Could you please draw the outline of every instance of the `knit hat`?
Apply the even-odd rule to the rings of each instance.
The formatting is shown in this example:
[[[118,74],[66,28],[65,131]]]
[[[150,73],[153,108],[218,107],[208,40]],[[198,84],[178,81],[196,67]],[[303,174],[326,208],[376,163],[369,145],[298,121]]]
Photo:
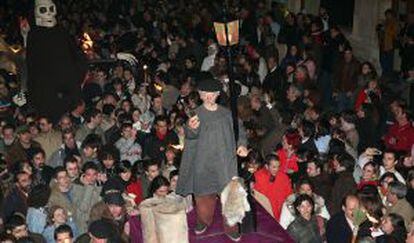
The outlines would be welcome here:
[[[205,80],[201,80],[198,85],[198,89],[199,91],[210,92],[217,92],[221,91],[222,87],[222,85],[219,80],[215,79],[203,79]]]
[[[107,204],[111,204],[119,206],[123,206],[125,203],[125,202],[120,191],[116,190],[109,190],[105,192],[104,201]]]
[[[16,129],[16,133],[19,134],[27,133],[30,132],[29,126],[27,125],[22,125],[20,126]]]
[[[104,220],[100,219],[95,221],[90,224],[88,230],[91,235],[96,238],[101,239],[107,239],[111,238],[111,234],[113,233],[113,226],[108,222]]]

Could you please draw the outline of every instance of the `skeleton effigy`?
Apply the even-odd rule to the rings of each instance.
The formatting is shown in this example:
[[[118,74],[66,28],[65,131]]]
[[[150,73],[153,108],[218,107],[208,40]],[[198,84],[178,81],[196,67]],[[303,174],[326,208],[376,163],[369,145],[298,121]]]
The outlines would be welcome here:
[[[36,109],[39,114],[47,116],[56,122],[63,113],[70,111],[81,97],[81,87],[87,68],[85,58],[66,30],[57,25],[56,15],[57,15],[56,5],[50,0],[36,0],[34,12],[35,18],[35,26],[31,26],[27,39],[28,96],[29,103]]]

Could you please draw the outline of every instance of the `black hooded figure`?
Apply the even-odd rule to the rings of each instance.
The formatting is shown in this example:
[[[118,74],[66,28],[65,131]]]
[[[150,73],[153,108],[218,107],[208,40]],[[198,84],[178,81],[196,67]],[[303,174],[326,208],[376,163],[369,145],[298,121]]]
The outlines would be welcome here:
[[[33,105],[37,112],[48,117],[55,122],[66,112],[70,111],[81,97],[81,85],[87,69],[86,60],[68,33],[63,28],[56,26],[56,5],[50,0],[35,0],[35,24],[29,32],[27,42],[28,96],[29,104]]]

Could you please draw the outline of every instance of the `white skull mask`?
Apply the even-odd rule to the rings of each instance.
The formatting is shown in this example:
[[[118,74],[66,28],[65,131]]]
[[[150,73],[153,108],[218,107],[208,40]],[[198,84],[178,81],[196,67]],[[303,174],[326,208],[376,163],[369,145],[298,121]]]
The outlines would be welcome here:
[[[57,15],[56,6],[52,0],[36,0],[35,3],[35,18],[36,24],[37,26],[50,28],[55,26],[57,22],[56,19],[56,13]]]

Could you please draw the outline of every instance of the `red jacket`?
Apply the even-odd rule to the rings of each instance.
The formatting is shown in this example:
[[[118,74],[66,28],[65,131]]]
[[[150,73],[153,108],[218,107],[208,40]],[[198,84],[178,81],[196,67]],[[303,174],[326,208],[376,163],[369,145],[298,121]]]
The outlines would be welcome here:
[[[384,140],[387,149],[398,151],[410,152],[413,144],[414,144],[414,129],[411,125],[411,122],[408,122],[408,123],[402,126],[401,126],[397,123],[396,123],[390,127],[387,134],[385,135]],[[395,138],[396,142],[392,144],[392,142]]]
[[[140,181],[139,179],[134,182],[128,185],[126,189],[128,194],[129,193],[133,194],[136,196],[134,200],[136,204],[137,205],[138,205],[142,202],[144,198],[143,197],[143,193],[141,183],[141,179]]]
[[[287,173],[289,169],[294,170],[292,171],[297,172],[299,168],[297,163],[298,159],[297,155],[295,154],[293,154],[289,159],[287,153],[284,149],[281,149],[277,151],[277,154],[280,160],[280,168],[282,172]]]
[[[370,97],[367,94],[367,89],[364,89],[360,91],[359,92],[356,99],[354,107],[356,111],[357,110],[362,106],[360,105],[367,103],[371,103]],[[381,97],[381,93],[379,89],[378,89],[374,91],[378,97]]]
[[[265,168],[259,170],[254,174],[255,180],[254,189],[266,196],[269,200],[272,206],[273,215],[277,221],[279,221],[281,212],[282,206],[287,197],[292,194],[292,189],[290,180],[288,176],[284,173],[280,171],[276,174],[274,182],[270,182],[271,173]]]

